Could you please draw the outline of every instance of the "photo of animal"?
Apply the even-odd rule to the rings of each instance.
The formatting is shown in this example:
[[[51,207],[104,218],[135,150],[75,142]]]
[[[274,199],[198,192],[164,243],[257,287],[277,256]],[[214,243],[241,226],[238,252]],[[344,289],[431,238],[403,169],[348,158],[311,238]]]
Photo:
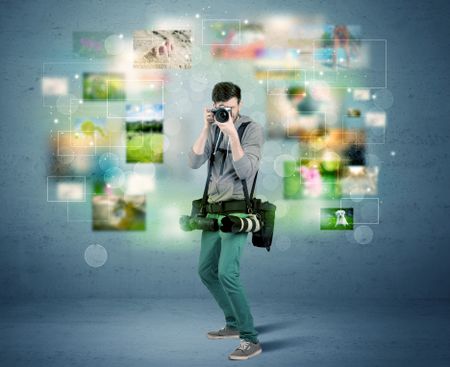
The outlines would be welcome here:
[[[340,209],[335,212],[336,218],[336,222],[335,227],[337,227],[339,225],[347,226],[349,225],[346,219],[345,214],[346,214],[345,210]]]
[[[354,208],[320,208],[320,230],[353,230],[354,220]]]

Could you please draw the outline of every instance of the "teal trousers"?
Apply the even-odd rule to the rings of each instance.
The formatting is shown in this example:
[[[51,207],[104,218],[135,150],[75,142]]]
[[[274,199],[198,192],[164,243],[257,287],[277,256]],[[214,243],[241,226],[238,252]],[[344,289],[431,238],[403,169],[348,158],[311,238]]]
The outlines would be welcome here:
[[[214,232],[208,231],[202,231],[201,238],[201,247],[198,268],[198,273],[203,283],[208,289],[215,299],[224,314],[227,326],[238,329],[240,333],[240,338],[254,343],[258,343],[258,333],[254,327],[253,318],[246,297],[244,290],[240,281],[240,259],[247,242],[248,233],[230,233],[219,231]],[[207,217],[218,219],[219,223],[223,215],[208,213]],[[233,215],[244,217],[248,214],[240,213],[233,213]]]

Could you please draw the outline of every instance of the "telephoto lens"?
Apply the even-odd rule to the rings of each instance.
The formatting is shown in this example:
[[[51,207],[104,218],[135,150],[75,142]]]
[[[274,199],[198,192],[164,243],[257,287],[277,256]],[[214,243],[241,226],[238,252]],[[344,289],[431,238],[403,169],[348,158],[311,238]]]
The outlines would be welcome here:
[[[232,215],[226,216],[222,218],[221,223],[220,230],[223,232],[230,232],[234,233],[243,232],[258,232],[261,228],[261,223],[258,217],[254,214],[250,214],[248,217],[244,218],[237,217]]]
[[[191,226],[197,229],[208,231],[217,231],[219,227],[218,222],[216,218],[198,217],[196,217],[191,219]]]
[[[182,215],[179,220],[180,228],[184,231],[192,231],[194,228],[191,227],[191,217],[188,215]]]
[[[192,217],[188,215],[182,215],[179,220],[180,228],[184,231],[200,230],[211,231],[217,231],[219,227],[218,222],[216,218],[210,218],[199,216]]]

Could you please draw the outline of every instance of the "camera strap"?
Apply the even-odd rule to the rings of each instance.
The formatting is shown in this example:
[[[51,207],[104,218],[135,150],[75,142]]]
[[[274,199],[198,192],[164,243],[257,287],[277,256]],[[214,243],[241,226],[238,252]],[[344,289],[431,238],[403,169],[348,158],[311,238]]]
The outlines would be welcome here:
[[[212,146],[208,164],[208,171],[204,190],[201,207],[200,210],[201,213],[206,215],[206,208],[208,195],[208,191],[211,174],[212,168],[212,164],[213,166],[215,156],[214,152],[214,148],[215,146],[219,146],[223,138],[223,134],[220,134],[220,133],[220,129],[216,126],[215,127],[214,141]],[[217,141],[219,136],[220,135],[219,141]]]
[[[255,175],[251,190],[250,197],[249,195],[246,181],[245,179],[241,180],[243,187],[244,194],[247,208],[247,210],[249,214],[253,213],[253,210],[251,201],[253,198],[258,171],[257,171]]]
[[[247,208],[247,212],[250,214],[253,213],[253,210],[251,201],[253,198],[258,172],[257,170],[253,181],[250,195],[249,196],[248,190],[247,183],[245,179],[242,179],[241,181],[243,188],[244,195]],[[240,141],[245,129],[249,123],[244,123],[246,124],[241,124],[241,125],[238,130]]]

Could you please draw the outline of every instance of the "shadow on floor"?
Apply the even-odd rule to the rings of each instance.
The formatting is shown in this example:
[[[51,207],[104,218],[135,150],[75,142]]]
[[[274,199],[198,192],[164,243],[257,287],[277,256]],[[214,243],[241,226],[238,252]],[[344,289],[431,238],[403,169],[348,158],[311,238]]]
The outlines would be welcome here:
[[[300,336],[296,336],[298,337],[290,337],[279,339],[268,341],[261,340],[261,346],[263,350],[263,352],[271,352],[277,350],[284,349],[292,347],[296,347],[304,345],[308,343],[308,337]]]
[[[280,339],[270,340],[269,341],[261,340],[261,344],[264,352],[269,352],[273,351],[287,348],[292,347],[296,347],[305,344],[307,341],[307,337],[294,336]],[[295,328],[299,320],[290,320],[264,324],[255,327],[259,334],[264,334],[284,329]],[[292,334],[292,330],[291,332],[288,334]]]
[[[285,329],[294,326],[297,322],[298,324],[299,320],[293,320],[289,321],[282,321],[271,323],[263,324],[255,327],[258,332],[259,333],[263,334],[282,329]]]

